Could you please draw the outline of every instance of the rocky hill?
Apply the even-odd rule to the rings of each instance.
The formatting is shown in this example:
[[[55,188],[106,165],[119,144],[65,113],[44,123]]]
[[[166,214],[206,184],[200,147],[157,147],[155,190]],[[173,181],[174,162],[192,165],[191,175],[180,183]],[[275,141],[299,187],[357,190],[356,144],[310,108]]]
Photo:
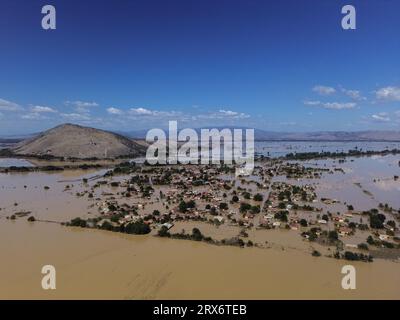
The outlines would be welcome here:
[[[16,145],[12,150],[15,154],[22,155],[35,155],[39,156],[48,155],[59,157],[82,158],[114,158],[120,156],[132,156],[132,157],[144,155],[147,147],[142,143],[114,133],[97,129],[71,124],[64,124],[41,133],[33,138],[25,140]]]

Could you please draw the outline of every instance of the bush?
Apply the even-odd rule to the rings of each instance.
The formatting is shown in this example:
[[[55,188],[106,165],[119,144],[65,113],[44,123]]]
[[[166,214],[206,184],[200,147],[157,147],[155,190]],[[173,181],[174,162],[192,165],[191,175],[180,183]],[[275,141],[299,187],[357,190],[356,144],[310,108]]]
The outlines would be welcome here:
[[[338,239],[338,235],[337,231],[330,231],[328,235],[328,238],[333,241],[339,240]]]
[[[377,229],[381,229],[385,226],[383,226],[383,222],[384,222],[386,218],[385,217],[383,214],[370,213],[370,227],[373,228]]]
[[[251,209],[252,206],[250,204],[243,202],[240,205],[240,209],[239,209],[241,213],[244,213]]]
[[[86,220],[80,219],[82,218],[76,217],[78,218],[75,218],[70,221],[70,225],[73,226],[82,227],[82,228],[86,227]]]
[[[158,236],[163,237],[170,237],[170,234],[167,227],[166,226],[162,226],[158,232]]]
[[[317,257],[321,256],[321,253],[319,251],[315,250],[313,250],[312,255],[312,256]]]
[[[274,216],[274,218],[279,220],[283,222],[287,222],[288,221],[288,217],[287,216],[288,212],[286,211],[279,211],[281,212],[277,212]]]
[[[307,227],[308,225],[307,221],[305,219],[301,219],[300,221],[300,225],[303,227]]]
[[[201,241],[204,237],[198,228],[193,228],[192,233],[192,234],[191,238],[196,241]]]
[[[219,205],[219,209],[223,210],[227,210],[228,208],[228,204],[226,203],[221,202]]]
[[[141,221],[137,221],[139,222],[130,223],[125,226],[124,232],[130,234],[146,234],[150,233],[151,230],[149,226]]]

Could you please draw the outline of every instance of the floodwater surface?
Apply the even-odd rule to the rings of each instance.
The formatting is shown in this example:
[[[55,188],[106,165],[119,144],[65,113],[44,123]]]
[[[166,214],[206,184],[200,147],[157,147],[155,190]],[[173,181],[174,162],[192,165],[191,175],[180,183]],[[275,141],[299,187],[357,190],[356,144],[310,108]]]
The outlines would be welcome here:
[[[0,299],[22,298],[26,299],[220,299],[400,299],[400,268],[399,261],[377,259],[372,263],[352,262],[324,257],[313,257],[310,253],[310,245],[292,230],[256,230],[249,233],[249,239],[266,243],[265,248],[243,248],[213,245],[185,240],[158,238],[152,234],[140,236],[62,226],[58,223],[77,217],[89,217],[98,214],[93,205],[97,201],[77,196],[77,192],[84,190],[83,178],[93,181],[103,174],[105,170],[97,172],[69,171],[48,174],[43,172],[0,174]],[[381,157],[359,158],[339,164],[330,160],[308,161],[310,166],[330,167],[336,165],[344,169],[345,173],[323,174],[323,178],[307,181],[315,184],[319,195],[339,199],[338,209],[346,202],[353,204],[357,210],[370,209],[380,203],[387,203],[396,208],[400,208],[399,183],[392,176],[399,173],[398,156]],[[342,277],[341,268],[348,264],[355,265],[357,273],[357,290],[344,290],[341,286]],[[41,268],[45,265],[52,265],[56,267],[57,289],[45,291],[41,287]],[[235,235],[235,229],[227,224],[216,228],[209,224],[202,223],[200,229],[206,235],[211,235],[216,239]],[[26,218],[6,219],[11,215],[19,212],[30,212],[36,219],[56,222],[28,222]],[[196,222],[179,222],[173,228],[177,232],[184,228],[188,231],[195,226]]]

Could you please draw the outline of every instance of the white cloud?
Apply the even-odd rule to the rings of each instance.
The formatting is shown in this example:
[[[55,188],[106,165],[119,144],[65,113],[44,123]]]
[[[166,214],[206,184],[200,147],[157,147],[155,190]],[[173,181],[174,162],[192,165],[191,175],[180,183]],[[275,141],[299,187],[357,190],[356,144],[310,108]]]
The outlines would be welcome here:
[[[351,109],[355,107],[356,105],[356,103],[352,102],[342,103],[335,102],[331,103],[324,103],[322,104],[323,108],[328,109],[334,109],[338,110],[343,109]]]
[[[308,101],[304,101],[304,105],[311,106],[320,106],[321,104],[321,102],[319,101],[310,101],[306,100]]]
[[[238,112],[229,110],[220,109],[218,112],[213,112],[206,114],[202,114],[196,115],[196,118],[201,119],[213,119],[211,120],[218,119],[224,119],[228,120],[241,119],[245,119],[250,118],[250,115],[243,113]]]
[[[336,88],[326,86],[318,85],[311,90],[321,95],[330,95],[335,93],[336,92]]]
[[[99,106],[99,104],[95,102],[91,102],[77,101],[66,101],[65,104],[68,105],[80,108],[86,108],[95,107]]]
[[[133,108],[129,109],[128,113],[132,116],[149,117],[159,117],[163,118],[168,117],[176,117],[175,121],[176,120],[180,120],[178,118],[182,117],[182,113],[181,112],[173,111],[164,111],[152,110],[140,107],[136,108]]]
[[[371,116],[373,120],[380,122],[386,122],[390,121],[390,116],[389,118],[388,113],[384,112],[380,112],[382,113],[374,114]]]
[[[362,96],[360,91],[358,90],[350,90],[343,88],[341,88],[341,91],[346,95],[354,100],[366,100],[366,98]]]
[[[131,114],[136,115],[154,115],[158,112],[156,111],[151,111],[151,110],[140,107],[138,108],[132,108],[129,110]]]
[[[22,119],[27,120],[44,120],[48,118],[42,116],[41,114],[36,112],[31,112],[33,113],[28,113],[21,116]]]
[[[376,92],[376,97],[378,100],[391,101],[400,101],[400,87],[397,87],[389,86],[387,87],[381,88],[377,91]]]
[[[92,119],[88,116],[88,115],[76,113],[71,113],[65,114],[67,113],[62,113],[61,116],[69,121],[88,121]]]
[[[248,118],[251,116],[249,115],[244,113],[240,113],[235,111],[227,110],[219,110],[219,114],[224,116],[227,117],[241,119]]]
[[[3,111],[17,111],[22,109],[19,105],[13,102],[5,100],[0,98],[0,110]]]
[[[115,115],[122,115],[124,112],[120,109],[112,107],[108,107],[110,108],[107,108],[107,112],[110,114]]]
[[[44,106],[33,106],[31,109],[32,112],[37,113],[56,113],[57,111],[50,107]]]
[[[99,106],[99,104],[95,102],[76,101],[67,101],[66,100],[65,105],[74,107],[75,113],[86,114],[90,113],[89,109],[93,107],[95,107]]]
[[[236,116],[240,113],[234,111],[228,110],[219,110],[218,112],[224,115],[229,116]]]
[[[308,106],[312,106],[319,107],[326,109],[332,109],[336,110],[347,109],[351,109],[355,107],[356,107],[357,104],[354,102],[347,102],[343,103],[337,102],[328,102],[324,103],[319,101],[304,101],[304,104]]]

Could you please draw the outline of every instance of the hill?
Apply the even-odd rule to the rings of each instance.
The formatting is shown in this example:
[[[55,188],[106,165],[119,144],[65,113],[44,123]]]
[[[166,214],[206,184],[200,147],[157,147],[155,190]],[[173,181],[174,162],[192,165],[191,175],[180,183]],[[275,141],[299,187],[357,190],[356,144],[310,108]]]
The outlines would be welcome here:
[[[118,134],[102,130],[71,124],[63,124],[41,133],[32,138],[22,141],[12,148],[13,153],[20,155],[34,155],[38,156],[49,155],[59,157],[82,158],[114,158],[120,156],[130,156],[134,157],[144,155],[145,153],[145,145],[141,143]]]

